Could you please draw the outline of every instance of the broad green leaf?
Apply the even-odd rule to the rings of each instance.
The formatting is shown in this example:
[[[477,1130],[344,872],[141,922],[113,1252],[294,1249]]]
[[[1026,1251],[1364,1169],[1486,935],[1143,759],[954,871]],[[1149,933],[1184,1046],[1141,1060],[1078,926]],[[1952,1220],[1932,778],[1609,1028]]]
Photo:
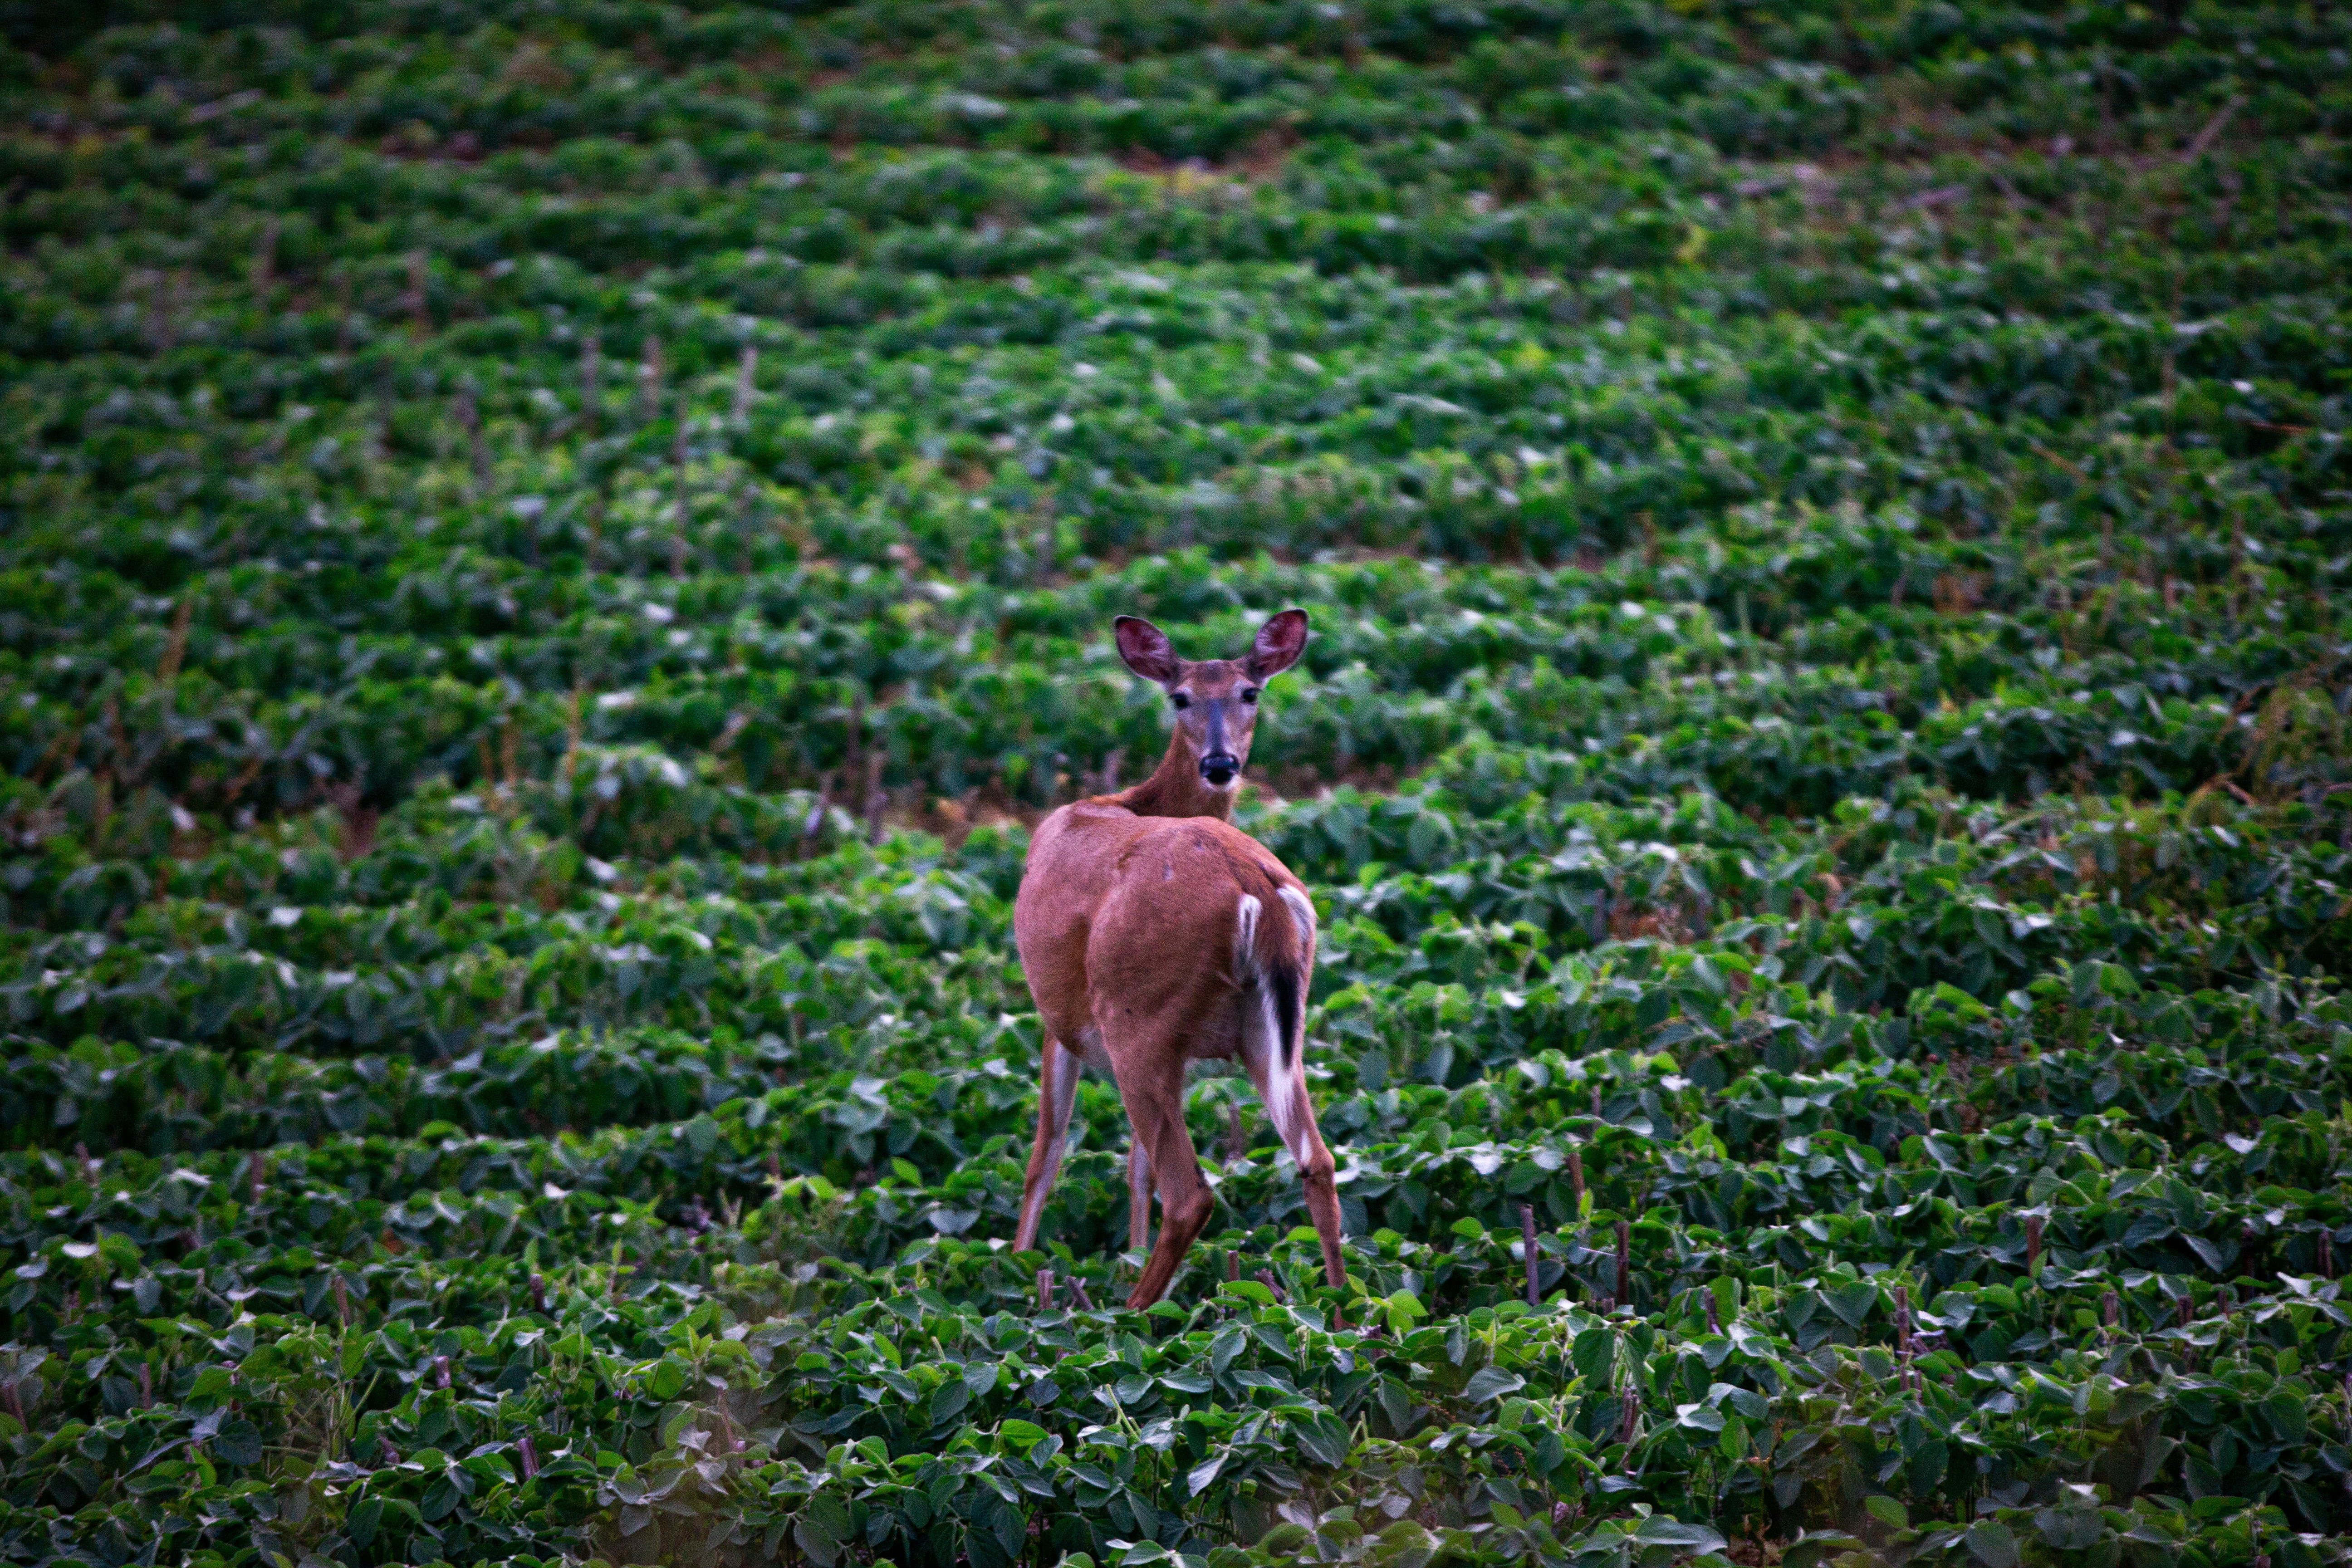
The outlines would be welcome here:
[[[2017,1568],[2020,1561],[2016,1542],[2007,1526],[1994,1520],[1979,1520],[1967,1530],[1962,1539],[1969,1554],[1985,1568]]]

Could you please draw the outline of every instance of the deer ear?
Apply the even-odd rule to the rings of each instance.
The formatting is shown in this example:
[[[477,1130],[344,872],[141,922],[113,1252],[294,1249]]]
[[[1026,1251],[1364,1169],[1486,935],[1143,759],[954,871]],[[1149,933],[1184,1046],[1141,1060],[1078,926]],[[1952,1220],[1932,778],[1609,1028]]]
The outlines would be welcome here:
[[[1303,651],[1307,637],[1307,617],[1303,610],[1292,607],[1271,617],[1258,631],[1249,653],[1242,662],[1251,679],[1265,681],[1294,666]]]
[[[1167,638],[1154,625],[1139,617],[1123,616],[1114,618],[1115,643],[1123,663],[1137,675],[1164,686],[1179,679],[1180,665]]]

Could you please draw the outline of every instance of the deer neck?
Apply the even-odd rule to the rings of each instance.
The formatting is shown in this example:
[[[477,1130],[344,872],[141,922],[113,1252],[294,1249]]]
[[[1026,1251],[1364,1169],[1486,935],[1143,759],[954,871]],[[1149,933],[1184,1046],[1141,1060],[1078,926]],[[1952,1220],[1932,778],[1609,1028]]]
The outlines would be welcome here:
[[[1199,759],[1181,729],[1172,733],[1169,748],[1154,773],[1139,784],[1108,798],[1139,816],[1209,816],[1228,821],[1238,788],[1221,791],[1210,788],[1200,777]]]

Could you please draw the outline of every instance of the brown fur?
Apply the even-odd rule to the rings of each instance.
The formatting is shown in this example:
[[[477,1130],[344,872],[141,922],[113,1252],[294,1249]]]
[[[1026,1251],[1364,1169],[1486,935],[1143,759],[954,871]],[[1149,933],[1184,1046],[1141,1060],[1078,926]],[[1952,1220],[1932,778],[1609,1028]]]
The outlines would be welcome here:
[[[1017,1249],[1034,1247],[1045,1194],[1056,1172],[1079,1058],[1110,1071],[1131,1121],[1131,1244],[1140,1250],[1147,1234],[1149,1192],[1157,1186],[1162,1229],[1128,1305],[1139,1309],[1160,1299],[1214,1208],[1181,1113],[1187,1063],[1240,1055],[1298,1164],[1331,1285],[1343,1284],[1334,1164],[1316,1129],[1298,1059],[1305,985],[1313,965],[1315,932],[1285,896],[1305,900],[1305,887],[1270,852],[1225,821],[1254,731],[1255,693],[1304,647],[1305,616],[1295,609],[1272,619],[1242,660],[1178,661],[1157,629],[1123,616],[1118,624],[1120,653],[1132,668],[1183,700],[1166,755],[1151,777],[1127,790],[1075,803],[1048,816],[1034,834],[1014,913],[1015,940],[1045,1031],[1039,1124],[1026,1178]],[[1233,784],[1214,788],[1204,777],[1204,758],[1231,758]],[[1258,905],[1251,943],[1236,947],[1245,896]]]

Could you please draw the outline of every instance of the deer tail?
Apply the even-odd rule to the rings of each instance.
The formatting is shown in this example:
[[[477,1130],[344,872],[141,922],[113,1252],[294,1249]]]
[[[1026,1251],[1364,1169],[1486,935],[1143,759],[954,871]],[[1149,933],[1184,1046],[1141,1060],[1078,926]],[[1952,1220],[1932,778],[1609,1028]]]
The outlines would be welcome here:
[[[1269,899],[1245,893],[1239,899],[1234,950],[1234,973],[1244,985],[1261,988],[1278,1046],[1278,1063],[1286,1070],[1300,1057],[1305,1012],[1318,927],[1312,903],[1297,886],[1273,886],[1269,878]]]

